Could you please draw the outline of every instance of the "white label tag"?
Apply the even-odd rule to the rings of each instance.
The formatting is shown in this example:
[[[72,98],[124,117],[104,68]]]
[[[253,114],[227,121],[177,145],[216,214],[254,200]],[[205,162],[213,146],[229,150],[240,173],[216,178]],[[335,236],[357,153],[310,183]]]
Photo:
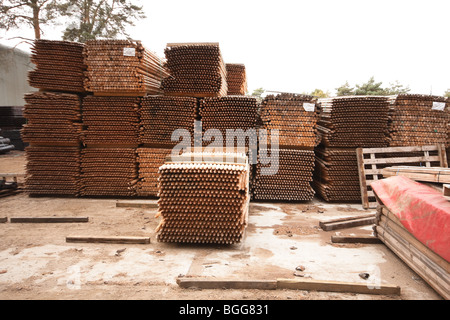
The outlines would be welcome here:
[[[315,104],[309,103],[304,103],[303,106],[305,111],[308,112],[314,112],[315,110]]]
[[[136,49],[134,48],[124,48],[123,51],[123,55],[129,57],[135,57],[136,53]]]
[[[433,102],[433,105],[432,110],[440,111],[444,111],[445,109],[446,103],[444,102]]]

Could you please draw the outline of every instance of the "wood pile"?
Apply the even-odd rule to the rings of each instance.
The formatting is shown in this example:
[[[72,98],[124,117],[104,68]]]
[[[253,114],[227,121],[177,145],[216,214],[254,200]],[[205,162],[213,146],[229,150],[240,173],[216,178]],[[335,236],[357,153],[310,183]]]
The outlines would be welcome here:
[[[446,98],[437,96],[425,95],[404,94],[396,97],[393,104],[393,113],[390,125],[390,146],[419,146],[441,144],[447,144],[448,138],[449,108],[449,104]]]
[[[141,197],[158,197],[158,189],[159,169],[166,161],[167,157],[171,155],[172,149],[150,148],[137,148],[137,159],[139,166],[139,180],[137,188],[137,195]]]
[[[383,205],[379,205],[377,211],[377,215],[376,226],[374,227],[375,235],[381,240],[406,264],[423,279],[439,294],[446,300],[450,300],[450,263],[421,242],[405,228],[399,218],[386,207]]]
[[[287,149],[273,150],[259,149],[258,162],[256,166],[256,171],[253,184],[253,200],[260,200],[291,201],[309,201],[314,197],[315,193],[311,185],[313,180],[314,164],[314,151],[310,150],[291,150]],[[274,158],[274,151],[279,154],[278,159]],[[277,168],[273,161],[278,161],[278,168]],[[267,164],[269,157],[272,162],[271,164]]]
[[[269,136],[267,137],[269,145],[271,140],[270,131],[275,130],[279,130],[279,145],[284,148],[314,148],[319,142],[316,127],[318,119],[317,106],[317,99],[311,96],[285,93],[276,96],[272,95],[267,96],[263,101],[261,105],[261,111],[262,129],[268,130]]]
[[[171,140],[172,134],[175,130],[182,129],[188,130],[191,135],[191,141],[193,141],[194,135],[194,123],[198,116],[198,103],[196,98],[188,97],[151,96],[150,96],[142,98],[140,114],[141,127],[140,136],[140,142],[145,145],[154,146],[168,146],[173,147],[179,143],[178,141],[174,142]]]
[[[162,81],[162,87],[165,95],[200,97],[214,97],[227,95],[228,90],[227,85],[227,73],[225,64],[223,60],[218,43],[198,43],[184,44],[180,44],[167,44],[165,51],[167,62],[166,66],[169,71],[170,75]]]
[[[36,65],[35,70],[29,72],[29,83],[32,87],[44,90],[52,91],[71,92],[80,93],[84,92],[84,72],[86,68],[83,57],[84,44],[74,42],[43,40],[35,40],[32,49],[31,61]]]
[[[326,202],[361,202],[361,193],[359,177],[357,156],[355,149],[334,148],[326,148],[322,146],[315,149],[316,161],[316,165],[314,175],[314,189]]]
[[[117,96],[143,96],[147,94],[161,94],[161,80],[169,75],[164,67],[164,61],[155,54],[144,47],[141,42],[128,40],[91,40],[86,42],[86,46],[83,54],[88,69],[86,73],[85,88],[87,92],[94,92],[95,95]]]
[[[254,147],[257,143],[256,128],[257,120],[258,104],[256,98],[240,96],[224,96],[226,97],[208,98],[202,99],[200,103],[200,117],[202,122],[203,136],[209,130],[219,130],[223,138],[223,148],[227,147],[226,143],[228,138],[232,139],[227,134],[227,130],[234,130],[235,134],[234,145],[229,147]],[[211,143],[204,141],[205,147]],[[245,145],[238,142],[245,141]]]
[[[244,64],[226,64],[227,78],[228,95],[246,95],[248,87],[247,86],[247,82],[246,69]]]
[[[27,165],[26,167],[27,173],[25,187],[26,191],[31,195],[49,195],[53,196],[57,195],[78,196],[80,189],[80,149],[76,147],[50,146],[28,146],[26,150]]]
[[[318,130],[322,137],[322,143],[327,147],[357,148],[360,147],[383,147],[388,145],[388,126],[390,106],[388,97],[372,96],[351,96],[349,97],[340,97],[319,99],[320,105],[320,119],[318,123]]]
[[[81,192],[82,196],[131,197],[136,195],[136,187],[138,180],[138,174],[136,148],[117,148],[87,148],[82,150],[81,159],[81,167],[83,188]]]
[[[159,188],[160,192],[159,211],[162,220],[157,230],[157,238],[159,242],[193,243],[226,244],[235,244],[242,241],[248,222],[249,190],[248,159],[244,154],[233,155],[234,161],[230,162],[229,154],[216,154],[200,154],[200,161],[192,160],[199,155],[185,154],[178,160],[173,158],[171,163],[167,163],[160,168],[160,181]],[[205,155],[210,160],[205,160]]]
[[[46,145],[78,146],[80,143],[80,138],[82,129],[81,122],[81,103],[80,99],[77,95],[72,94],[45,92],[36,92],[25,95],[26,104],[24,114],[28,124],[23,126],[22,133],[23,141],[31,144]]]
[[[83,101],[83,123],[85,127],[83,134],[83,143],[88,146],[97,145],[125,145],[138,147],[139,141],[139,133],[140,119],[139,115],[140,97],[106,97],[86,96]]]

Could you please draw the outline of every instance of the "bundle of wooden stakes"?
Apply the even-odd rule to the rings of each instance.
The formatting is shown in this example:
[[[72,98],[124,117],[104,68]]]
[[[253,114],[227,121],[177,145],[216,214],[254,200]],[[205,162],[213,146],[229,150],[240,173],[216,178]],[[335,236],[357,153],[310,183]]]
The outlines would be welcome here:
[[[138,148],[137,151],[138,156],[137,160],[139,165],[139,180],[137,188],[137,195],[140,197],[158,197],[158,188],[159,168],[165,163],[167,158],[171,155],[172,149],[152,148]]]
[[[264,149],[259,149],[258,162],[256,166],[256,171],[253,183],[253,200],[308,201],[314,197],[315,193],[311,185],[314,169],[314,150]]]
[[[193,141],[194,135],[194,123],[198,116],[198,104],[196,98],[188,97],[149,96],[142,98],[141,102],[140,117],[141,128],[140,133],[140,142],[146,146],[156,146],[173,147],[180,142],[177,140],[172,142],[172,134],[177,130],[186,130],[189,132],[191,141]]]
[[[323,199],[329,202],[359,202],[361,198],[360,183],[359,178],[357,157],[355,149],[333,148],[325,148],[322,146],[315,149],[316,161],[316,167],[314,173],[314,188]]]
[[[85,62],[88,68],[86,75],[85,87],[87,92],[92,92],[96,95],[113,96],[143,96],[149,94],[157,94],[161,93],[160,87],[162,79],[170,75],[164,67],[164,61],[154,53],[146,49],[140,41],[122,40],[91,40],[86,42],[84,53]]]
[[[83,101],[83,123],[85,127],[83,134],[83,143],[89,146],[96,145],[94,146],[122,145],[138,147],[139,143],[139,133],[140,119],[139,117],[140,97],[106,97],[86,96]]]
[[[107,196],[119,197],[117,196],[129,197],[136,196],[136,185],[138,181],[138,172],[135,148],[87,148],[82,150],[82,160],[81,164],[83,188],[81,194],[84,196]]]
[[[165,95],[186,96],[197,97],[201,98],[206,97],[226,96],[227,92],[226,66],[225,66],[218,43],[198,43],[182,44],[168,44],[165,50],[165,54],[167,61],[167,67],[171,75],[162,81],[162,87]]]
[[[33,43],[31,60],[36,66],[35,70],[29,72],[29,84],[33,87],[44,90],[52,91],[73,92],[84,92],[84,74],[86,67],[84,63],[82,52],[84,48],[84,44],[74,42],[43,40],[37,40]]]
[[[178,158],[171,157],[173,162],[164,164],[160,169],[159,197],[159,210],[162,220],[157,230],[157,238],[159,242],[193,243],[226,244],[235,244],[242,241],[248,221],[249,191],[248,160],[244,154],[208,153],[197,154],[184,154]]]
[[[247,86],[247,82],[246,69],[244,64],[226,64],[227,77],[228,95],[246,95],[248,87]]]
[[[447,99],[443,97],[424,95],[403,94],[394,98],[393,108],[393,112],[390,125],[390,146],[420,146],[440,144],[447,144],[448,138],[448,124],[450,119],[449,112],[449,103]]]
[[[262,129],[267,130],[267,144],[271,144],[271,132],[275,130],[279,130],[279,145],[283,148],[313,148],[319,143],[316,128],[318,118],[317,107],[317,99],[311,96],[284,93],[276,96],[272,95],[267,96],[263,101],[261,105],[261,111]]]

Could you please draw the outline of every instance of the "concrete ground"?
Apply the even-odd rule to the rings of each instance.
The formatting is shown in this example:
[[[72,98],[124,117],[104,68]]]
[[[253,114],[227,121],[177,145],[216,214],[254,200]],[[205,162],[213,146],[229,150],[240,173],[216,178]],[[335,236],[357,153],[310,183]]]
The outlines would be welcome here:
[[[331,244],[330,237],[337,232],[323,232],[319,227],[319,222],[337,218],[365,214],[360,205],[340,204],[327,204],[317,199],[307,204],[252,203],[246,236],[242,244],[231,246],[203,245],[182,245],[157,243],[155,231],[160,219],[155,218],[156,209],[116,208],[116,199],[31,198],[23,193],[10,197],[0,199],[0,217],[85,216],[90,218],[89,223],[73,224],[0,224],[0,299],[39,299],[54,300],[58,299],[163,300],[326,300],[334,299],[357,300],[438,300],[442,298],[383,244],[362,245],[358,244]],[[177,277],[194,277],[211,279],[264,280],[307,278],[322,280],[352,282],[368,284],[390,284],[400,286],[402,291],[401,296],[392,296],[287,290],[266,291],[256,290],[217,290],[181,289],[176,283]],[[66,236],[144,236],[152,238],[149,245],[79,244],[66,243]],[[0,173],[23,171],[25,161],[23,153],[16,152],[5,156],[0,156]],[[338,231],[343,235],[371,235],[372,225]],[[370,273],[369,279],[365,280],[360,277],[360,273]],[[296,267],[302,267],[303,271],[296,271]]]

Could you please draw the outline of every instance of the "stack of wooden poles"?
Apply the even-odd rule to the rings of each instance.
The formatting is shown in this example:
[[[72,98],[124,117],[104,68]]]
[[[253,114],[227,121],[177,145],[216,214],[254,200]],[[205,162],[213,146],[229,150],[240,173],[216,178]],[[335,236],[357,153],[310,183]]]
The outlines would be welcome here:
[[[260,111],[261,115],[262,125],[259,136],[267,145],[260,145],[253,186],[253,200],[294,201],[308,201],[312,199],[315,193],[311,186],[314,165],[314,148],[318,142],[316,131],[316,125],[318,117],[317,110],[317,99],[311,96],[284,93],[276,96],[272,95],[268,96],[263,100]],[[278,146],[273,144],[272,138],[276,138],[274,130],[278,130]]]
[[[231,64],[227,63],[226,65],[227,77],[228,95],[246,95],[248,87],[247,86],[247,80],[246,69],[244,64]]]
[[[314,175],[314,189],[323,199],[329,202],[361,202],[361,196],[356,149],[362,147],[366,148],[375,147],[386,147],[388,143],[388,126],[391,103],[387,96],[348,96],[333,98],[319,99],[320,105],[320,115],[318,125],[318,130],[321,137],[321,143],[316,149],[316,169]]]
[[[29,93],[25,97],[26,103],[24,115],[28,123],[22,130],[23,141],[31,144],[26,150],[27,162],[27,176],[25,186],[30,195],[50,195],[79,196],[81,187],[80,177],[81,125],[81,95],[84,91],[83,82],[83,73],[85,69],[82,53],[84,44],[62,41],[35,40],[33,47],[32,60],[37,67],[29,73],[29,82],[31,86],[40,89],[40,92]]]
[[[243,238],[248,222],[249,190],[248,160],[245,154],[207,153],[196,154],[194,153],[172,158],[172,162],[168,162],[160,168],[159,214],[162,220],[157,230],[158,242],[195,243],[224,244],[229,245],[239,243]]]

